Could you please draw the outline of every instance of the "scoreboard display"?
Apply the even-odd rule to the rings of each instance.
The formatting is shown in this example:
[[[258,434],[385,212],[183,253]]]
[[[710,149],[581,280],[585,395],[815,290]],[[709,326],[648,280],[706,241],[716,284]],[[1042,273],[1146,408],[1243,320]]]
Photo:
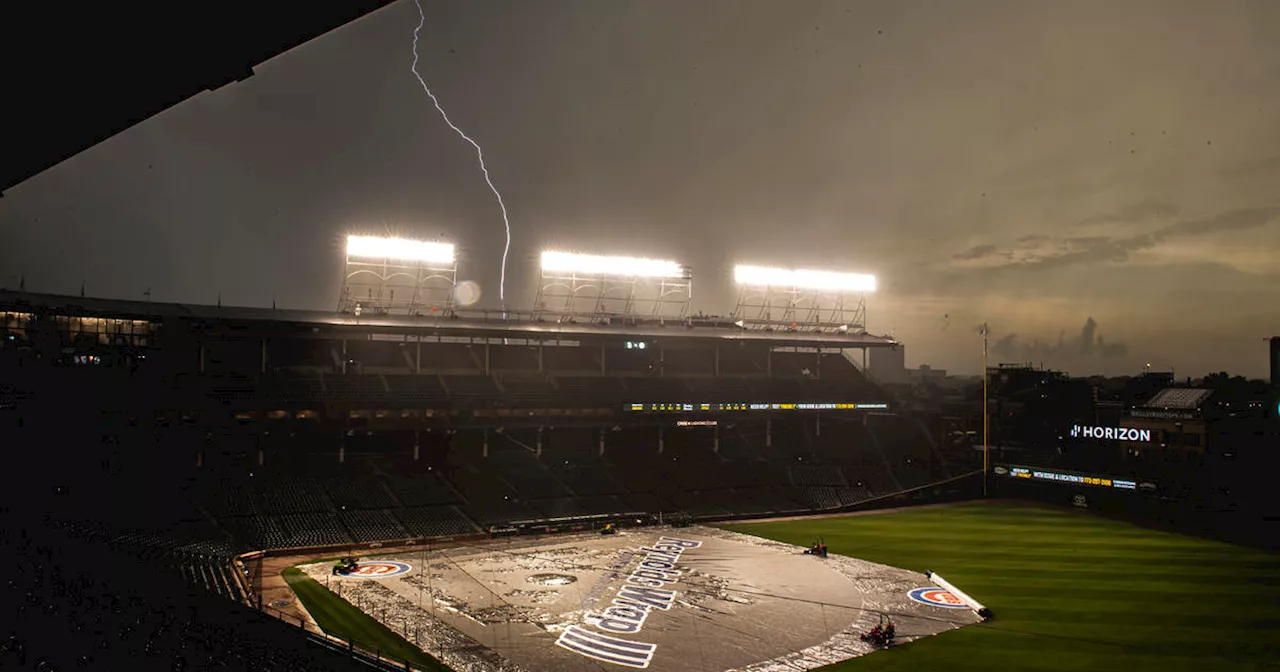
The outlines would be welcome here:
[[[647,403],[627,403],[623,409],[630,412],[655,413],[711,413],[765,411],[816,411],[839,410],[888,410],[888,403],[851,403],[845,402],[823,403],[794,402],[784,403],[706,403],[671,402]]]

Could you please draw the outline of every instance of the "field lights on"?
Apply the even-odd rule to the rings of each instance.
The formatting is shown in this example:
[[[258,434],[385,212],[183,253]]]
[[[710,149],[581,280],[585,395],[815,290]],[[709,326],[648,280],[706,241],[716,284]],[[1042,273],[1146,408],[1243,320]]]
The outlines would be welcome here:
[[[687,269],[681,264],[675,261],[616,256],[602,256],[550,251],[543,251],[541,259],[541,267],[543,271],[576,273],[625,277],[682,278],[687,275]]]
[[[396,238],[351,235],[347,236],[346,256],[363,258],[436,263],[453,263],[455,259],[455,249],[453,244]]]
[[[736,265],[734,271],[735,282],[741,285],[782,288],[811,289],[821,291],[850,292],[874,292],[876,288],[876,279],[873,275],[811,270],[795,270],[745,265]]]

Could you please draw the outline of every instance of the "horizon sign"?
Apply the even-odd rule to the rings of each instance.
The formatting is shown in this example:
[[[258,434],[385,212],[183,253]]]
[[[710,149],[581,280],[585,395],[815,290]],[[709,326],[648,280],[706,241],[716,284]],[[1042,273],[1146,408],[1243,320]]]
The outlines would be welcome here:
[[[1139,429],[1131,428],[1073,425],[1069,435],[1074,438],[1083,438],[1106,439],[1140,442],[1152,442],[1152,434],[1150,429]]]

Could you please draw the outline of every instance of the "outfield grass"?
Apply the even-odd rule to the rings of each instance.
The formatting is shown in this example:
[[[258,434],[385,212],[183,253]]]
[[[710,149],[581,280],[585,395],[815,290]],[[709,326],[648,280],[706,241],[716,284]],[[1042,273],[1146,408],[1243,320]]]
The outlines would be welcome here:
[[[399,661],[408,660],[415,669],[448,671],[447,667],[421,651],[403,638],[312,579],[295,566],[284,570],[282,574],[287,583],[310,614],[326,633],[347,640],[353,640],[362,648]]]
[[[825,668],[829,670],[1022,670],[1045,671],[1121,670],[1125,672],[1159,671],[1280,670],[1280,555],[1143,528],[1074,511],[986,501],[948,507],[869,516],[723,525],[726,529],[806,546],[823,535],[831,552],[918,571],[933,570],[993,610],[993,621],[946,633]]]

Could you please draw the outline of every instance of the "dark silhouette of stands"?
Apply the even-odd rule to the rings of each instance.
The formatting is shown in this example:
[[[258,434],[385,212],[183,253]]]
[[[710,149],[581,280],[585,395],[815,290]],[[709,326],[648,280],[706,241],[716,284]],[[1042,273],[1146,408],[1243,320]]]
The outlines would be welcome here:
[[[232,558],[249,551],[418,541],[481,533],[516,522],[644,514],[688,516],[704,520],[843,509],[957,476],[922,425],[907,417],[850,412],[722,413],[716,427],[677,427],[679,417],[624,412],[631,403],[887,402],[886,396],[840,353],[769,351],[766,346],[713,345],[661,350],[608,347],[532,347],[524,344],[412,343],[357,339],[342,341],[279,336],[262,341],[172,337],[167,346],[121,367],[54,366],[61,347],[32,332],[0,346],[0,362],[8,387],[2,402],[18,409],[0,415],[15,442],[41,449],[20,451],[8,473],[16,478],[10,502],[39,497],[48,521],[59,525],[53,552],[82,553],[86,542],[111,561],[93,565],[103,586],[147,586],[150,573],[170,577],[153,583],[166,594],[167,632],[186,627],[193,635],[175,644],[162,632],[150,649],[168,670],[184,655],[192,668],[208,665],[210,655],[250,669],[346,669],[343,655],[334,663],[276,621],[258,621],[238,601],[252,600]],[[248,642],[267,642],[288,640],[276,653],[253,653]],[[20,634],[29,653],[49,648],[33,634]],[[222,642],[243,626],[245,647]]]
[[[774,445],[766,447],[764,422],[747,418],[720,426],[718,448],[713,428],[664,426],[463,428],[438,438],[449,446],[431,459],[413,460],[408,437],[393,438],[337,461],[334,452],[273,454],[265,464],[245,467],[240,475],[197,480],[180,494],[193,514],[237,551],[335,545],[469,534],[514,521],[642,512],[686,513],[700,519],[843,508],[954,476],[912,420],[895,416],[865,418],[790,418],[773,422]],[[323,444],[305,435],[295,438],[296,447]]]
[[[356,671],[405,669],[335,645],[317,646],[317,635],[301,636],[298,628],[244,606],[237,580],[228,573],[227,548],[187,544],[179,553],[163,551],[172,541],[138,534],[117,534],[101,524],[45,520],[14,514],[11,508],[0,515],[0,542],[6,565],[5,599],[0,611],[0,667],[7,669],[64,670],[81,669],[163,671],[223,668],[265,672]]]

